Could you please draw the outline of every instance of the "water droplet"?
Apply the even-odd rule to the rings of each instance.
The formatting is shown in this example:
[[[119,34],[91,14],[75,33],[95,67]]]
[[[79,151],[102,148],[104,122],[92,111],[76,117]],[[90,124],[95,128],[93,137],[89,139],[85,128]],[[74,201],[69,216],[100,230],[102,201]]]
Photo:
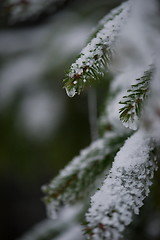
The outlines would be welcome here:
[[[73,88],[70,90],[68,90],[67,88],[65,89],[68,96],[70,97],[74,97],[76,93],[77,93],[75,88]]]

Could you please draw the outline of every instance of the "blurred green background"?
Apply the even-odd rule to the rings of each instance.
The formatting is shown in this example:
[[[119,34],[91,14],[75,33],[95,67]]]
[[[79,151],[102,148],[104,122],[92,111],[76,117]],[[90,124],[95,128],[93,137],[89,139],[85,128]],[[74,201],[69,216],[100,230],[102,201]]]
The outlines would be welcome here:
[[[123,1],[91,0],[73,0],[71,1],[66,1],[64,5],[36,16],[31,17],[21,21],[21,16],[15,22],[10,16],[13,9],[8,7],[9,1],[2,1],[0,4],[0,15],[1,19],[0,28],[0,187],[1,191],[0,206],[1,217],[0,220],[0,239],[7,240],[13,240],[19,237],[33,225],[46,217],[45,208],[42,200],[41,186],[46,183],[57,174],[59,170],[65,166],[79,151],[90,143],[90,135],[88,115],[87,98],[86,91],[80,96],[70,99],[68,98],[63,87],[62,80],[64,76],[64,72],[74,60],[86,43],[94,26],[108,11]]]

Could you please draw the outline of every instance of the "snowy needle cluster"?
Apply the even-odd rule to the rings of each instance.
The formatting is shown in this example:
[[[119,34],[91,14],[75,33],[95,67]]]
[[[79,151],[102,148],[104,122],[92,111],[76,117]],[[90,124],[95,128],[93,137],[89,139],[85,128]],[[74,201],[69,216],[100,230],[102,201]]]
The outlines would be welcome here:
[[[124,231],[125,227],[131,223],[134,213],[139,215],[139,208],[143,205],[143,201],[149,192],[149,188],[152,183],[151,180],[157,167],[156,163],[156,159],[152,152],[154,148],[152,141],[147,135],[147,134],[139,130],[126,141],[124,145],[121,149],[117,154],[113,163],[113,165],[109,174],[105,180],[101,188],[91,199],[91,207],[86,215],[86,218],[88,223],[88,227],[85,232],[88,233],[88,239],[100,239],[117,240],[121,238],[121,233]]]
[[[45,198],[45,202],[47,203],[47,207],[49,216],[54,219],[57,215],[57,211],[59,210],[60,206],[73,203],[77,200],[85,197],[91,190],[95,188],[96,184],[96,178],[100,176],[111,161],[112,158],[116,152],[121,146],[124,141],[125,137],[122,135],[118,135],[113,132],[105,135],[105,137],[94,142],[87,148],[81,151],[79,156],[75,157],[67,167],[63,170],[60,173],[49,185],[43,186],[43,190],[47,195]]]
[[[43,187],[48,214],[53,219],[58,217],[59,210],[66,205],[72,207],[75,203],[80,202],[85,207],[89,205],[89,198],[92,194],[90,206],[86,214],[86,223],[83,230],[85,234],[79,239],[98,240],[118,240],[122,238],[125,233],[126,226],[130,224],[134,219],[134,215],[139,213],[140,209],[144,203],[144,199],[148,196],[154,173],[158,166],[157,159],[157,152],[160,142],[160,60],[160,27],[158,23],[160,19],[159,9],[160,8],[158,0],[130,0],[123,3],[102,19],[94,33],[91,40],[85,48],[81,51],[80,55],[72,65],[68,72],[64,81],[64,87],[70,97],[80,93],[86,86],[91,84],[106,76],[104,73],[110,71],[112,75],[112,81],[108,81],[108,87],[104,110],[99,119],[99,124],[103,131],[101,138],[96,140],[87,148],[81,151],[79,155],[72,160],[59,174],[59,175],[48,184]]]
[[[19,22],[18,23],[28,20],[33,20],[40,16],[42,14],[46,15],[45,14],[56,11],[58,7],[66,2],[68,0],[37,0],[6,0],[8,1],[4,1],[4,3],[3,10],[7,12],[5,13],[9,13],[9,21],[11,24]]]
[[[137,79],[137,83],[133,85],[131,85],[131,89],[127,90],[128,95],[124,96],[123,97],[123,101],[118,102],[124,106],[119,110],[120,114],[120,118],[124,125],[125,126],[130,128],[134,130],[136,130],[138,126],[137,125],[138,119],[140,118],[141,114],[141,112],[144,102],[148,96],[149,92],[149,81],[151,80],[152,76],[152,70],[147,70],[149,71],[144,72],[144,75]]]
[[[90,84],[91,80],[96,80],[103,75],[104,72],[110,63],[114,52],[114,48],[113,46],[116,40],[121,29],[124,25],[128,17],[130,9],[130,3],[126,2],[116,9],[115,9],[108,15],[102,20],[98,26],[97,34],[96,35],[81,52],[78,58],[75,63],[73,63],[64,81],[64,86],[69,96],[72,97],[77,93],[79,94],[86,84]]]

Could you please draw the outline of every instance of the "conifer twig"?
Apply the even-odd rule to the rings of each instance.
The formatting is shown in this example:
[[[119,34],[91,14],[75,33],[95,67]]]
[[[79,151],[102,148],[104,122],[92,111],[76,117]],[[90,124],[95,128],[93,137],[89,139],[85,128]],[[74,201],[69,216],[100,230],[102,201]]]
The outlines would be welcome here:
[[[106,168],[109,164],[114,155],[119,148],[123,142],[126,136],[122,135],[118,135],[114,133],[109,133],[102,139],[97,140],[91,144],[88,148],[85,149],[80,152],[80,156],[74,158],[68,165],[65,169],[60,172],[60,174],[47,185],[42,188],[46,196],[44,199],[47,205],[48,215],[52,218],[56,218],[58,209],[64,205],[73,203],[82,198],[86,197],[89,192],[95,188],[94,182],[96,182],[96,178],[101,175]]]
[[[49,240],[56,239],[58,240],[63,239],[65,233],[66,238],[64,239],[67,239],[67,234],[71,232],[73,230],[71,229],[76,229],[77,239],[78,240],[78,235],[81,235],[81,227],[78,221],[79,216],[81,211],[82,211],[82,206],[80,205],[75,205],[77,206],[65,208],[59,217],[59,219],[55,221],[50,219],[46,219],[35,225],[27,232],[21,237],[17,240]],[[71,238],[74,240],[75,240],[75,238]]]
[[[117,154],[110,172],[99,191],[98,190],[91,199],[91,206],[86,216],[88,224],[85,230],[86,230],[87,239],[94,240],[100,240],[104,239],[111,240],[118,240],[122,237],[122,233],[127,225],[131,224],[133,214],[139,214],[139,208],[143,205],[143,201],[149,192],[149,188],[151,184],[151,179],[153,178],[154,172],[157,168],[156,159],[156,154],[152,152],[155,150],[155,145],[153,139],[147,135],[147,133],[141,130],[139,130],[126,141],[124,145],[121,149]]]
[[[8,20],[8,24],[11,25],[20,23],[33,22],[34,22],[41,17],[44,17],[51,14],[55,12],[67,2],[70,0],[37,0],[39,1],[31,0],[8,0],[4,2],[1,9],[0,8],[0,12],[3,11],[3,14]],[[2,13],[0,13],[1,16],[2,14]]]
[[[126,92],[129,93],[125,96],[123,96],[123,99],[125,100],[120,101],[119,104],[123,104],[124,106],[120,108],[119,112],[120,114],[120,119],[126,128],[127,127],[128,127],[134,130],[136,130],[138,126],[138,121],[141,115],[143,104],[144,106],[144,102],[147,98],[149,93],[149,84],[151,80],[152,76],[153,69],[151,69],[149,70],[144,72],[144,75],[136,80],[136,84],[130,86],[132,87]]]
[[[109,16],[104,18],[102,22],[103,22],[104,26],[98,31],[96,35],[81,52],[75,63],[72,64],[64,80],[64,86],[67,92],[68,96],[73,97],[76,93],[80,94],[81,90],[87,85],[89,85],[94,80],[99,80],[104,74],[104,69],[106,70],[111,61],[114,50],[113,44],[114,44],[122,27],[125,23],[129,15],[130,7],[130,2],[124,2],[118,9],[113,11]]]

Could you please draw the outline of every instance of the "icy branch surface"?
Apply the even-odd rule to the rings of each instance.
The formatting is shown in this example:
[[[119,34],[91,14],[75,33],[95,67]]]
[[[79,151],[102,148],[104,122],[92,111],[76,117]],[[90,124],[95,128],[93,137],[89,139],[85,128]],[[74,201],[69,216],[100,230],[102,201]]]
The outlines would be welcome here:
[[[113,163],[110,173],[104,182],[101,188],[91,199],[91,206],[86,216],[88,224],[86,231],[87,239],[99,240],[103,239],[112,240],[118,240],[122,237],[122,233],[127,225],[131,223],[134,214],[139,214],[139,209],[143,204],[145,197],[148,196],[149,190],[154,173],[156,169],[156,160],[152,152],[154,149],[154,145],[151,138],[143,131],[139,130],[126,141],[124,145],[121,149],[117,154]]]

